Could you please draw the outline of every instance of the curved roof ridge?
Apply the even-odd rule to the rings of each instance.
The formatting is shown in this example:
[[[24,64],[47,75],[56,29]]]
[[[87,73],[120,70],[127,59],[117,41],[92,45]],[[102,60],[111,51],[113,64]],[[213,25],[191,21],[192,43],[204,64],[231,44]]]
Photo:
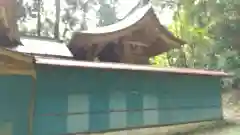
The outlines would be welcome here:
[[[120,21],[111,25],[99,27],[94,28],[83,31],[79,31],[77,32],[82,33],[86,34],[88,33],[90,34],[94,34],[109,33],[117,31],[130,27],[135,24],[139,21],[144,18],[144,17],[147,13],[152,7],[151,4],[148,4],[138,9],[130,15],[127,18]]]

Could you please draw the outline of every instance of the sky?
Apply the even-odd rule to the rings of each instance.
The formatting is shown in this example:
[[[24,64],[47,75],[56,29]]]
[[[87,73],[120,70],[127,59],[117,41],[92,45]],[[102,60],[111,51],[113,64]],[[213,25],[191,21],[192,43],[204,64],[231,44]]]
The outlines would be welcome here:
[[[121,17],[126,15],[138,2],[138,0],[119,0],[119,6],[117,7],[118,17],[122,18]],[[160,20],[163,25],[167,25],[171,24],[172,20],[173,12],[170,10],[167,9],[159,15],[161,17],[159,18],[165,18]],[[48,18],[55,18],[54,14],[55,10],[53,7],[55,0],[43,0],[44,5],[44,9],[48,10],[46,11],[51,11],[54,13],[49,13],[48,16],[51,16]],[[88,27],[94,28],[95,26],[96,28],[96,22],[98,21],[94,11],[89,11],[88,16],[87,14],[88,22]],[[29,20],[27,25],[29,29],[36,27],[36,20]],[[65,2],[65,0],[61,0],[61,8],[63,9],[67,6]],[[81,14],[82,13],[78,12],[74,15],[79,16],[81,16]],[[29,2],[33,0],[31,0],[24,0],[24,2]]]
[[[119,16],[125,16],[134,6],[135,5],[137,4],[139,0],[120,0],[120,4],[121,3],[119,7],[119,12],[120,10]],[[168,9],[164,9],[166,10],[162,13],[160,15],[161,18],[165,18],[161,20],[161,24],[162,23],[165,25],[171,24],[172,22],[173,11]]]

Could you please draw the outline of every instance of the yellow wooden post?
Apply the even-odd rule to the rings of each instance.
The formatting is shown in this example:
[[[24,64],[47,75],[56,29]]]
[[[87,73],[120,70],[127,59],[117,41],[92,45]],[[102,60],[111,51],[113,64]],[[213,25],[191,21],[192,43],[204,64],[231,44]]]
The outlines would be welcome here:
[[[28,121],[29,119],[28,126],[28,135],[33,135],[33,128],[34,112],[35,108],[36,94],[36,78],[34,77],[32,77],[32,88],[30,100],[29,109],[29,116]]]
[[[17,10],[16,12],[17,6],[17,0],[0,0],[0,20],[3,22],[1,22],[3,26],[0,26],[1,27],[5,28],[9,28],[9,32],[8,35],[10,39],[17,39],[15,40],[20,41],[20,37],[18,29],[16,14]]]
[[[6,8],[2,6],[0,6],[0,19],[2,22],[4,26],[4,27],[8,27],[8,22],[6,16]]]

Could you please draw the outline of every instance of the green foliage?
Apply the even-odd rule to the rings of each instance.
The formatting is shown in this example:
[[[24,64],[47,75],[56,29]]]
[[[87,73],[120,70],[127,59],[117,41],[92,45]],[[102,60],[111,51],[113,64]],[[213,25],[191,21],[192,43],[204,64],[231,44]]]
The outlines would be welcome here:
[[[168,66],[174,66],[181,67],[185,66],[191,68],[202,68],[216,70],[223,70],[235,73],[235,78],[240,78],[240,41],[239,37],[240,31],[240,9],[239,11],[240,2],[236,0],[179,0],[175,5],[177,9],[174,16],[174,22],[168,28],[177,36],[185,40],[188,44],[177,51],[175,50],[168,52],[167,60],[173,62]],[[154,61],[159,61],[159,60],[166,61],[163,59],[158,59],[155,57]],[[154,63],[162,63],[160,62],[151,62]]]
[[[169,66],[168,58],[167,57],[167,53],[164,53],[164,54],[156,56],[153,57],[149,59],[149,62],[153,65],[155,65],[161,67],[165,67]]]

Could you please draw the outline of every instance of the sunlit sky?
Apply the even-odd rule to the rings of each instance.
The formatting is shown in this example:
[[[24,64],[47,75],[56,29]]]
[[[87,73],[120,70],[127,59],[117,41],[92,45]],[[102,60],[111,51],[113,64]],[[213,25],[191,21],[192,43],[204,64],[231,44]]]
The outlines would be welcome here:
[[[117,6],[117,16],[121,18],[121,17],[126,15],[138,2],[140,0],[119,0],[119,6]],[[55,0],[43,0],[44,6],[45,11],[49,11],[48,15],[47,13],[48,18],[55,18],[54,14],[55,10],[53,7]],[[171,10],[167,10],[167,9],[159,15],[161,19],[161,23],[165,25],[167,25],[171,23],[172,21],[172,17],[173,13]],[[88,24],[89,25],[87,26],[92,28],[96,27],[96,23],[98,22],[95,12],[92,10],[91,9],[87,15]],[[29,29],[33,29],[30,27],[36,27],[36,20],[33,19],[28,21],[27,25]],[[65,2],[65,0],[61,0],[61,9],[63,9],[67,7],[67,5]],[[82,13],[79,11],[80,12],[76,12],[74,15],[78,17],[79,15],[80,17]],[[29,3],[33,0],[24,0],[24,2],[27,2]],[[98,8],[100,7],[95,7]],[[163,18],[165,19],[162,19]],[[61,25],[60,26],[61,28]]]

